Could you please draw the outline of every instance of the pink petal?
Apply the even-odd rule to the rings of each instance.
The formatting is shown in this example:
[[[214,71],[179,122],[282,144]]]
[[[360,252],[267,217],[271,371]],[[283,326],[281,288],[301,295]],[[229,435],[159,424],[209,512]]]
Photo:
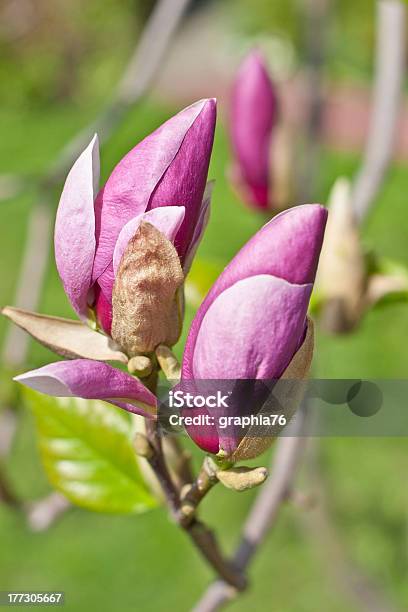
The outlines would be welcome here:
[[[175,237],[183,221],[185,214],[185,207],[181,206],[168,206],[151,210],[136,217],[130,221],[122,228],[115,246],[113,257],[113,268],[115,276],[124,252],[129,242],[136,232],[141,222],[145,221],[150,223],[163,233],[169,241],[174,242]]]
[[[160,206],[188,206],[189,202],[183,199],[186,190],[179,187],[189,174],[192,178],[185,189],[191,189],[191,183],[194,182],[194,191],[199,191],[203,173],[201,166],[197,169],[197,155],[201,156],[201,148],[208,149],[208,137],[203,138],[204,143],[200,144],[195,137],[194,144],[197,149],[196,155],[190,144],[185,152],[184,139],[208,103],[205,99],[185,109],[170,119],[128,153],[115,168],[103,189],[99,193],[95,203],[96,231],[97,243],[93,274],[94,283],[112,262],[114,248],[120,232],[125,224],[148,209]],[[188,164],[188,169],[180,166],[180,161],[176,164],[178,171],[174,171],[165,179],[167,172],[173,165],[180,152],[183,167]]]
[[[206,313],[218,296],[239,281],[253,276],[264,275],[270,275],[287,281],[293,284],[304,285],[313,283],[315,277],[327,216],[327,210],[318,205],[303,205],[288,210],[277,216],[268,223],[246,244],[225,269],[214,284],[204,300],[191,325],[184,353],[185,364],[192,364],[196,341],[201,325]]]
[[[33,371],[18,376],[13,379],[42,393],[58,397],[78,397],[88,399],[96,399],[103,400],[118,406],[130,412],[146,416],[151,416],[155,414],[157,401],[154,395],[137,379],[105,363],[84,359],[56,362]]]
[[[183,269],[185,275],[187,275],[191,267],[195,255],[209,220],[210,214],[210,208],[213,185],[212,181],[207,184],[199,214],[192,238],[185,257]]]
[[[97,319],[100,325],[106,334],[110,335],[111,331],[112,319],[112,307],[111,300],[109,302],[97,282],[94,286],[94,302],[93,307],[96,313]]]
[[[99,161],[98,140],[96,134],[91,142],[75,163],[69,173],[64,186],[57,213],[55,228],[55,255],[57,268],[67,295],[74,309],[82,319],[87,319],[87,295],[91,284],[92,270],[95,252],[95,234],[94,199],[98,188],[99,176]]]
[[[306,316],[312,285],[293,285],[282,279],[266,275],[260,275],[241,280],[223,292],[212,304],[204,317],[197,337],[191,371],[195,379],[269,379],[278,378],[286,368],[304,338]]]
[[[213,142],[216,118],[216,103],[214,99],[204,100],[200,112],[188,131],[178,152],[153,194],[148,207],[153,208],[175,204],[185,205],[186,213],[184,221],[174,243],[180,258],[183,262],[193,236],[199,218],[206,185],[209,164]]]

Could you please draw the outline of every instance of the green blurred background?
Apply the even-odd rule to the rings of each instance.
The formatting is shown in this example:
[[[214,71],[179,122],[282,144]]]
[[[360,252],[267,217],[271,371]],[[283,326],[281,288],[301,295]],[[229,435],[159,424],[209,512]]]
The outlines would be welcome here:
[[[0,5],[0,73],[3,84],[0,109],[0,174],[13,173],[41,177],[65,143],[107,103],[153,3],[141,0],[89,0],[85,3],[78,0],[4,0]],[[162,508],[140,516],[104,516],[73,508],[45,533],[31,533],[19,514],[3,506],[0,510],[0,590],[65,590],[67,611],[189,610],[212,576],[186,538],[170,522]],[[326,488],[328,511],[351,568],[379,587],[396,609],[408,609],[408,492],[405,479],[408,471],[407,441],[403,438],[385,439],[326,439],[319,442],[318,451]],[[344,585],[332,546],[324,546],[307,512],[288,503],[249,571],[253,588],[231,605],[231,609],[294,612],[339,611],[365,609]],[[408,306],[394,303],[368,313],[357,332],[337,339],[318,333],[315,370],[319,377],[350,377],[404,378],[408,370]],[[304,47],[302,3],[291,0],[225,0],[211,3],[199,2],[188,18],[189,25],[204,14],[211,24],[223,24],[228,55],[274,34],[290,49],[292,71],[302,66]],[[360,88],[370,85],[374,39],[374,2],[367,0],[334,2],[330,23],[330,41],[326,74],[328,81]],[[264,221],[246,209],[233,193],[224,175],[231,156],[222,107],[209,177],[216,179],[211,220],[198,257],[224,265]],[[364,227],[364,241],[384,255],[408,264],[407,175],[405,159],[393,165],[375,207]],[[156,87],[154,93],[127,114],[120,128],[102,149],[103,179],[128,149],[194,97],[181,71],[169,103],[165,87]],[[26,234],[28,216],[36,195],[29,187],[21,196],[0,202],[2,271],[0,289],[0,304],[12,303]],[[36,448],[33,418],[20,406],[20,425],[5,469],[18,494],[30,501],[49,491]],[[237,494],[218,488],[202,505],[207,522],[218,527],[225,549],[233,551],[241,523],[251,503],[253,493]],[[325,202],[332,183],[341,173],[351,177],[359,164],[359,151],[343,152],[323,147],[314,201]],[[50,253],[49,269],[39,308],[41,312],[72,317]],[[32,343],[27,368],[55,360],[55,355]],[[306,476],[301,474],[299,487],[309,486]],[[185,331],[194,310],[188,307]],[[202,70],[201,58],[197,58],[197,74]],[[0,321],[2,339],[6,323]],[[211,81],[206,95],[213,95]]]

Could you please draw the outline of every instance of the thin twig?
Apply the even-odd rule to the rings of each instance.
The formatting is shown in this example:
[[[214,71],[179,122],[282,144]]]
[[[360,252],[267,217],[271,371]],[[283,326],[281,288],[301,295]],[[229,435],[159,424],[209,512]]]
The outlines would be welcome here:
[[[0,460],[8,456],[11,449],[15,434],[17,425],[17,421],[15,411],[5,406],[0,413]]]
[[[150,419],[146,419],[146,435],[152,451],[146,457],[158,480],[164,494],[167,504],[172,516],[177,523],[181,522],[180,511],[180,502],[179,491],[176,486],[171,477],[163,454],[161,436],[158,430],[158,426],[157,422]]]
[[[377,5],[377,33],[376,56],[376,72],[373,93],[372,115],[363,163],[355,182],[353,193],[353,204],[358,219],[362,221],[368,212],[376,197],[383,183],[386,171],[392,158],[405,69],[406,23],[406,9],[403,2],[399,0],[378,0]]]
[[[0,202],[16,197],[24,191],[28,186],[28,182],[26,178],[18,175],[10,174],[0,174]]]
[[[3,468],[3,461],[8,455],[10,451],[16,429],[16,417],[15,412],[5,406],[0,413],[0,502],[13,507],[19,507],[19,502],[9,483]]]
[[[216,474],[216,470],[213,468],[212,461],[208,456],[204,460],[197,477],[186,486],[182,492],[181,497],[181,509],[183,513],[188,516],[194,517],[197,508],[201,502],[218,481]]]
[[[144,453],[156,475],[160,484],[173,519],[188,535],[198,550],[216,572],[234,592],[242,591],[246,586],[245,578],[234,565],[224,558],[219,548],[218,543],[212,531],[202,522],[183,513],[178,489],[170,476],[162,450],[160,433],[156,422],[149,419],[146,423],[147,438],[150,445],[150,451]]]
[[[68,169],[79,154],[89,142],[94,133],[98,132],[101,143],[105,142],[114,131],[126,112],[146,94],[161,66],[169,45],[191,0],[159,0],[156,5],[142,33],[135,50],[125,70],[110,104],[94,122],[84,128],[63,150],[60,156],[47,177],[46,184],[52,184],[59,183],[63,180]]]
[[[277,442],[277,447],[271,462],[271,475],[262,487],[246,520],[242,531],[241,540],[233,560],[234,564],[240,571],[244,572],[263,541],[267,533],[276,522],[282,503],[286,500],[288,491],[290,490],[302,456],[305,443],[304,435],[307,415],[307,407],[305,403],[298,413],[291,430]],[[194,608],[194,612],[215,612],[237,594],[224,582],[218,581],[210,586],[202,598]]]
[[[175,435],[169,434],[163,440],[163,452],[166,458],[167,463],[170,465],[177,478],[177,483],[180,490],[186,485],[192,482],[194,479],[192,464],[192,456],[190,452],[181,445]]]

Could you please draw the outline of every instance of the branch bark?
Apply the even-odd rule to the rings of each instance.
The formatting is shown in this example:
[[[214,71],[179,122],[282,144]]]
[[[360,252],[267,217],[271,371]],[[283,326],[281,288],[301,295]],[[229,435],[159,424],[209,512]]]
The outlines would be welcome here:
[[[406,9],[403,2],[399,0],[378,0],[377,6],[376,72],[373,93],[373,102],[371,120],[363,164],[356,178],[352,196],[354,209],[360,222],[365,218],[379,191],[383,182],[386,171],[392,158],[405,68],[406,18]]]
[[[171,514],[176,523],[182,528],[191,539],[194,545],[209,564],[228,586],[228,588],[236,592],[244,590],[246,586],[246,579],[233,563],[223,557],[214,534],[204,523],[183,513],[180,497],[180,492],[175,485],[168,470],[162,449],[161,438],[156,422],[149,419],[146,423],[146,431],[150,449],[145,455],[156,475],[159,481]]]
[[[280,509],[290,490],[300,462],[306,440],[304,436],[307,422],[307,406],[305,402],[299,411],[291,429],[287,432],[286,436],[279,439],[271,463],[270,471],[271,475],[262,488],[245,522],[242,532],[240,542],[233,559],[234,566],[243,573],[247,568],[269,530],[273,527],[278,517]],[[208,589],[202,598],[196,605],[193,612],[215,612],[238,594],[229,585],[222,581],[216,581]]]

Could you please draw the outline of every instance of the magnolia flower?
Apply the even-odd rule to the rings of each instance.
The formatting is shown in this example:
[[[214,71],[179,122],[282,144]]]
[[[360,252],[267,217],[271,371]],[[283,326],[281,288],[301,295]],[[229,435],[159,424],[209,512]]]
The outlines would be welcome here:
[[[89,146],[76,163],[67,178],[57,215],[55,234],[55,250],[57,267],[67,294],[73,307],[81,318],[86,320],[90,309],[94,311],[98,322],[106,333],[110,333],[112,326],[112,294],[115,281],[123,256],[131,241],[135,239],[142,223],[150,223],[162,234],[152,239],[151,231],[146,239],[137,240],[133,250],[142,251],[149,248],[144,242],[153,240],[165,242],[163,235],[174,247],[175,268],[179,264],[179,277],[187,271],[193,254],[201,237],[208,211],[209,197],[203,200],[215,126],[215,100],[203,100],[189,107],[168,121],[128,153],[115,168],[105,185],[97,194],[99,167],[96,138]],[[183,280],[177,278],[173,292]]]
[[[209,99],[195,103],[170,119],[128,153],[118,164],[103,187],[98,192],[99,176],[98,140],[96,136],[74,164],[66,180],[58,209],[55,228],[55,254],[57,267],[66,293],[74,309],[86,327],[74,322],[8,308],[3,312],[39,340],[63,356],[127,361],[127,357],[151,352],[160,342],[171,346],[179,338],[182,321],[182,289],[184,280],[208,219],[210,198],[206,183],[214,133],[216,112],[215,100]],[[105,336],[93,331],[91,327],[104,331]]]
[[[255,379],[306,378],[310,366],[313,340],[311,323],[306,318],[309,301],[313,286],[327,217],[326,209],[318,205],[303,205],[281,213],[268,223],[244,246],[219,277],[209,292],[192,322],[185,348],[182,365],[182,385],[195,380]],[[259,454],[259,444],[255,449],[249,438],[243,440],[233,431],[222,432],[216,425],[203,428],[190,427],[188,432],[198,445],[212,453],[235,458],[247,458]],[[207,413],[212,414],[209,407]]]
[[[233,87],[232,96],[231,121],[231,135],[233,150],[236,162],[232,172],[232,177],[234,182],[246,201],[257,209],[267,209],[271,204],[271,143],[278,119],[278,106],[275,88],[271,80],[262,56],[255,50],[246,57],[239,70]]]
[[[3,308],[3,313],[47,347],[72,361],[54,363],[16,378],[19,382],[49,395],[103,399],[130,411],[147,416],[156,413],[156,398],[141,382],[101,361],[117,361],[130,364],[141,355],[148,355],[161,343],[171,346],[179,338],[182,321],[182,292],[184,278],[188,271],[208,219],[210,198],[206,183],[215,127],[215,100],[203,100],[187,108],[161,126],[127,154],[118,164],[102,189],[98,193],[99,171],[98,141],[96,135],[75,163],[66,180],[58,209],[55,230],[55,254],[57,267],[67,296],[82,322],[43,315],[9,307]]]

